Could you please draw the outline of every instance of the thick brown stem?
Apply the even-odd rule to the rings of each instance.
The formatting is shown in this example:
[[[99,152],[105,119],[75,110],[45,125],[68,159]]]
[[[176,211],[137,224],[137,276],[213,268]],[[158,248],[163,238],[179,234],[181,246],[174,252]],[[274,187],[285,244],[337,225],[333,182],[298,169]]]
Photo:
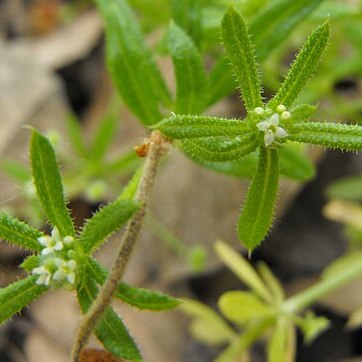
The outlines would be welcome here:
[[[142,177],[137,191],[136,198],[141,204],[140,208],[128,224],[120,246],[119,252],[113,265],[109,276],[91,307],[82,320],[72,352],[72,361],[78,362],[82,348],[85,346],[96,324],[105,310],[110,304],[114,293],[122,279],[124,272],[141,230],[145,216],[148,203],[159,164],[162,157],[168,150],[169,142],[160,132],[154,131],[151,135],[147,147],[148,149]]]

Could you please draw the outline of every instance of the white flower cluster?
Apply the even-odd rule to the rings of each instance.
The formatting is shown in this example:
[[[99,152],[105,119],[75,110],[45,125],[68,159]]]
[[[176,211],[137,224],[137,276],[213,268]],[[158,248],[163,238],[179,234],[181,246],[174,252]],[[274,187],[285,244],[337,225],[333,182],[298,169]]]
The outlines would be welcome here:
[[[276,139],[280,138],[284,138],[288,136],[288,134],[285,129],[279,126],[280,120],[287,120],[291,118],[290,112],[286,111],[286,107],[283,105],[278,105],[275,113],[270,109],[265,109],[258,107],[254,109],[255,114],[259,116],[263,116],[265,115],[269,117],[256,124],[256,126],[260,131],[264,132],[264,140],[265,146],[270,146]]]
[[[48,257],[44,260],[42,265],[33,269],[31,274],[40,275],[36,281],[36,284],[41,285],[49,286],[52,280],[63,283],[74,285],[75,279],[76,262],[71,258],[74,252],[73,251],[74,238],[71,236],[61,237],[56,227],[52,231],[51,236],[46,235],[38,238],[39,243],[44,247],[41,252],[41,254]],[[58,255],[61,250],[65,251],[62,255]]]

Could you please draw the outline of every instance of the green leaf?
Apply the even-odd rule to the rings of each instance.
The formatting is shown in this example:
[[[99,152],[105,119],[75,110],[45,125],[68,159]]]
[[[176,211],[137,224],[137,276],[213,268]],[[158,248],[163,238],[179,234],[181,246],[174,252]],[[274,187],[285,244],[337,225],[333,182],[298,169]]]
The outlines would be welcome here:
[[[262,147],[260,151],[258,167],[250,186],[242,212],[239,219],[238,228],[238,236],[250,252],[264,239],[270,227],[273,218],[275,201],[278,189],[279,169],[279,163],[278,150]]]
[[[362,126],[322,122],[306,122],[304,123],[299,123],[295,124],[288,130],[290,133],[288,139],[294,141],[313,144],[333,148],[338,148],[344,150],[362,150]]]
[[[253,294],[249,292],[237,291],[230,291],[223,294],[218,301],[218,305],[222,313],[230,320],[234,322],[241,323],[246,323],[251,320],[260,319],[270,316],[271,310],[268,306],[261,301],[258,297]]]
[[[170,96],[168,91],[154,60],[151,52],[146,45],[140,30],[136,19],[125,0],[119,0],[110,2],[106,0],[96,0],[99,9],[105,21],[106,26],[107,63],[112,77],[123,99],[128,106],[140,119],[144,124],[155,124],[161,117],[159,109],[159,101],[166,105],[170,105]]]
[[[283,147],[279,149],[280,161],[280,175],[289,179],[301,182],[309,181],[311,179],[315,177],[315,168],[313,163],[303,153],[300,148],[295,146],[299,144],[287,144]],[[214,162],[199,160],[195,160],[202,166],[217,172],[223,173],[231,176],[248,179],[251,179],[255,173],[257,167],[259,151],[256,151],[244,156],[239,160],[219,162]]]
[[[80,157],[87,158],[88,154],[88,151],[83,139],[82,127],[81,126],[80,122],[75,115],[71,114],[67,116],[66,124],[67,130],[71,144],[73,148],[77,153]]]
[[[319,317],[315,315],[312,311],[308,311],[305,316],[302,320],[298,321],[298,325],[301,329],[304,335],[304,341],[309,344],[313,342],[321,333],[328,329],[330,325],[330,321],[325,317],[321,316]]]
[[[226,119],[206,116],[186,115],[177,115],[163,120],[152,128],[159,130],[167,136],[176,139],[184,139],[217,136],[230,136],[234,135],[236,136],[251,130],[249,126],[245,121],[234,119]]]
[[[88,254],[93,252],[111,235],[122,227],[134,214],[139,209],[139,204],[133,200],[117,200],[111,203],[110,203],[103,207],[86,222],[79,238],[79,242],[82,246],[85,253]]]
[[[170,296],[145,289],[132,286],[122,282],[117,289],[114,296],[128,304],[143,310],[159,311],[164,310],[172,309],[176,307],[180,304],[180,300],[170,297]],[[89,268],[95,280],[101,285],[105,282],[108,274],[107,270],[93,259],[89,258],[88,261]]]
[[[171,22],[169,32],[169,48],[173,61],[177,86],[176,97],[176,113],[193,114],[201,113],[206,107],[208,95],[208,91],[207,80],[201,56],[199,52],[189,36],[179,27],[175,24]]]
[[[74,236],[74,227],[64,199],[62,182],[58,167],[54,150],[48,139],[36,131],[34,129],[32,133],[30,154],[32,165],[32,171],[37,192],[39,198],[48,218],[54,227],[57,227],[61,236],[65,237],[69,235]]]
[[[296,26],[315,10],[323,0],[305,0],[301,1],[289,0],[270,1],[268,6],[263,9],[253,20],[250,27],[250,32],[253,36],[259,58],[264,59],[285,40]]]
[[[284,300],[285,296],[285,294],[282,286],[274,274],[266,264],[262,262],[260,262],[257,266],[259,272],[268,287],[270,291],[273,296],[274,301],[278,304]]]
[[[89,151],[90,153],[90,158],[94,161],[99,162],[104,156],[111,142],[115,135],[117,130],[117,126],[119,121],[117,117],[113,116],[110,116],[102,120],[96,131],[95,135],[92,141],[92,144]]]
[[[213,310],[207,306],[199,302],[187,299],[183,299],[183,302],[180,306],[181,311],[194,318],[191,324],[191,331],[193,336],[197,339],[205,343],[215,345],[226,343],[235,340],[236,334],[224,320]]]
[[[32,255],[28,257],[20,264],[20,267],[30,273],[33,269],[39,267],[41,264],[42,260],[44,260],[45,259],[40,256],[36,255]]]
[[[353,177],[348,177],[337,180],[327,187],[326,192],[327,197],[331,199],[341,199],[353,201],[362,201],[362,176],[351,176]]]
[[[257,146],[257,140],[255,136],[255,132],[250,132],[250,131],[240,136],[231,138],[223,137],[216,137],[200,138],[182,141],[182,150],[192,159],[196,161],[205,161],[220,162],[239,159],[255,150]]]
[[[254,108],[262,105],[262,100],[260,90],[260,80],[258,75],[255,57],[249,35],[244,22],[242,18],[233,8],[229,8],[224,15],[222,22],[222,36],[225,47],[240,87],[241,93],[245,106],[248,111],[252,111]]]
[[[104,171],[107,175],[107,173],[132,172],[139,166],[141,162],[141,158],[140,158],[133,149],[122,154],[118,157],[109,162],[108,164],[104,165]]]
[[[308,120],[312,117],[316,110],[316,107],[311,105],[305,104],[303,104],[298,106],[291,110],[292,115],[292,119],[294,123],[307,121]]]
[[[214,104],[228,95],[235,91],[237,84],[234,78],[231,73],[229,63],[227,57],[221,56],[216,62],[211,71],[209,77],[209,100],[208,105],[210,106]]]
[[[288,355],[287,351],[288,345],[288,336],[289,328],[288,324],[284,318],[278,319],[278,320],[270,340],[268,344],[268,362],[288,362],[287,354]]]
[[[290,107],[309,80],[314,74],[320,61],[325,48],[328,42],[329,36],[329,25],[327,21],[324,24],[316,28],[308,38],[297,56],[288,73],[283,83],[274,98],[270,102],[270,107],[273,108],[280,104]]]
[[[264,282],[248,261],[246,260],[239,254],[233,249],[224,242],[218,241],[215,245],[215,250],[219,257],[226,266],[244,283],[255,292],[255,293],[266,301],[271,301],[272,297],[270,292]]]
[[[23,184],[31,180],[31,175],[30,171],[28,167],[14,160],[3,160],[0,164],[0,169],[5,173],[21,184]]]
[[[202,37],[202,12],[201,14],[202,6],[202,0],[171,0],[172,17],[177,24],[184,29],[197,45],[199,45]]]
[[[119,196],[117,200],[125,200],[134,199],[136,195],[139,184],[143,175],[143,166],[142,164],[134,174],[131,179],[123,190]]]
[[[141,359],[140,353],[135,342],[128,332],[127,328],[122,321],[111,308],[107,308],[98,323],[95,329],[96,337],[102,342],[103,346],[117,357],[129,360],[136,361]],[[93,301],[98,293],[98,289],[91,275],[83,272],[83,280],[79,285],[77,290],[78,300],[84,314],[89,309]]]
[[[266,7],[259,12],[250,25],[250,32],[253,38],[259,60],[263,61],[287,38],[300,22],[308,16],[323,0],[307,0],[303,1],[287,0],[269,2],[270,6]],[[235,81],[231,76],[227,62],[225,58],[221,56],[212,70],[210,76],[210,90],[209,105],[213,104],[233,92],[235,88]]]
[[[305,182],[310,180],[314,178],[316,173],[314,164],[299,150],[294,147],[290,147],[293,145],[289,145],[279,149],[280,163],[280,174],[283,176],[296,181]]]
[[[34,251],[39,251],[43,248],[41,244],[37,240],[39,237],[44,236],[43,233],[25,223],[18,220],[5,213],[0,213],[0,238],[5,240],[14,245]]]
[[[0,324],[6,320],[22,310],[26,306],[41,295],[41,294],[47,290],[46,286],[37,285],[35,282],[38,277],[34,275],[18,281],[9,285],[4,288],[0,289]]]

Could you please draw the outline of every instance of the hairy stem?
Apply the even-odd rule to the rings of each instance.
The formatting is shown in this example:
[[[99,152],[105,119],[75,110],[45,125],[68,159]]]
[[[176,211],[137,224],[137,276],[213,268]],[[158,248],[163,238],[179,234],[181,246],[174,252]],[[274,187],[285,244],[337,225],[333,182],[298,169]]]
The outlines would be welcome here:
[[[141,207],[128,224],[125,231],[117,256],[113,264],[110,274],[108,278],[101,288],[97,297],[82,321],[73,347],[72,356],[72,361],[79,362],[80,352],[87,342],[100,317],[111,302],[114,293],[122,279],[125,269],[140,233],[144,220],[148,203],[153,186],[159,164],[162,157],[167,151],[169,142],[159,131],[153,131],[147,145],[148,149],[143,174],[136,195],[136,200],[141,203]]]

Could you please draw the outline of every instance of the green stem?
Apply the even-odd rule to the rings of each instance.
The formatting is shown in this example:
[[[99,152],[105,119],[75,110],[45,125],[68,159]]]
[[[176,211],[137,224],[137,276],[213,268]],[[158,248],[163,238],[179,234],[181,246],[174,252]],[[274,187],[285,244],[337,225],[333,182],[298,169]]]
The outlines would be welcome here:
[[[83,319],[79,328],[72,352],[72,362],[79,362],[81,351],[87,343],[90,336],[95,326],[105,310],[111,302],[114,293],[122,279],[125,271],[126,266],[139,236],[145,217],[150,195],[161,159],[168,150],[169,141],[158,131],[153,131],[149,140],[149,147],[141,181],[137,191],[136,200],[140,202],[141,206],[127,226],[117,255],[108,278],[101,288],[97,297]]]
[[[317,284],[309,288],[286,300],[282,305],[282,309],[287,313],[291,313],[293,314],[302,310],[316,301],[327,294],[335,290],[351,281],[356,278],[362,276],[362,260],[360,264],[352,263],[351,265],[332,277],[326,277],[325,279],[321,279]]]

